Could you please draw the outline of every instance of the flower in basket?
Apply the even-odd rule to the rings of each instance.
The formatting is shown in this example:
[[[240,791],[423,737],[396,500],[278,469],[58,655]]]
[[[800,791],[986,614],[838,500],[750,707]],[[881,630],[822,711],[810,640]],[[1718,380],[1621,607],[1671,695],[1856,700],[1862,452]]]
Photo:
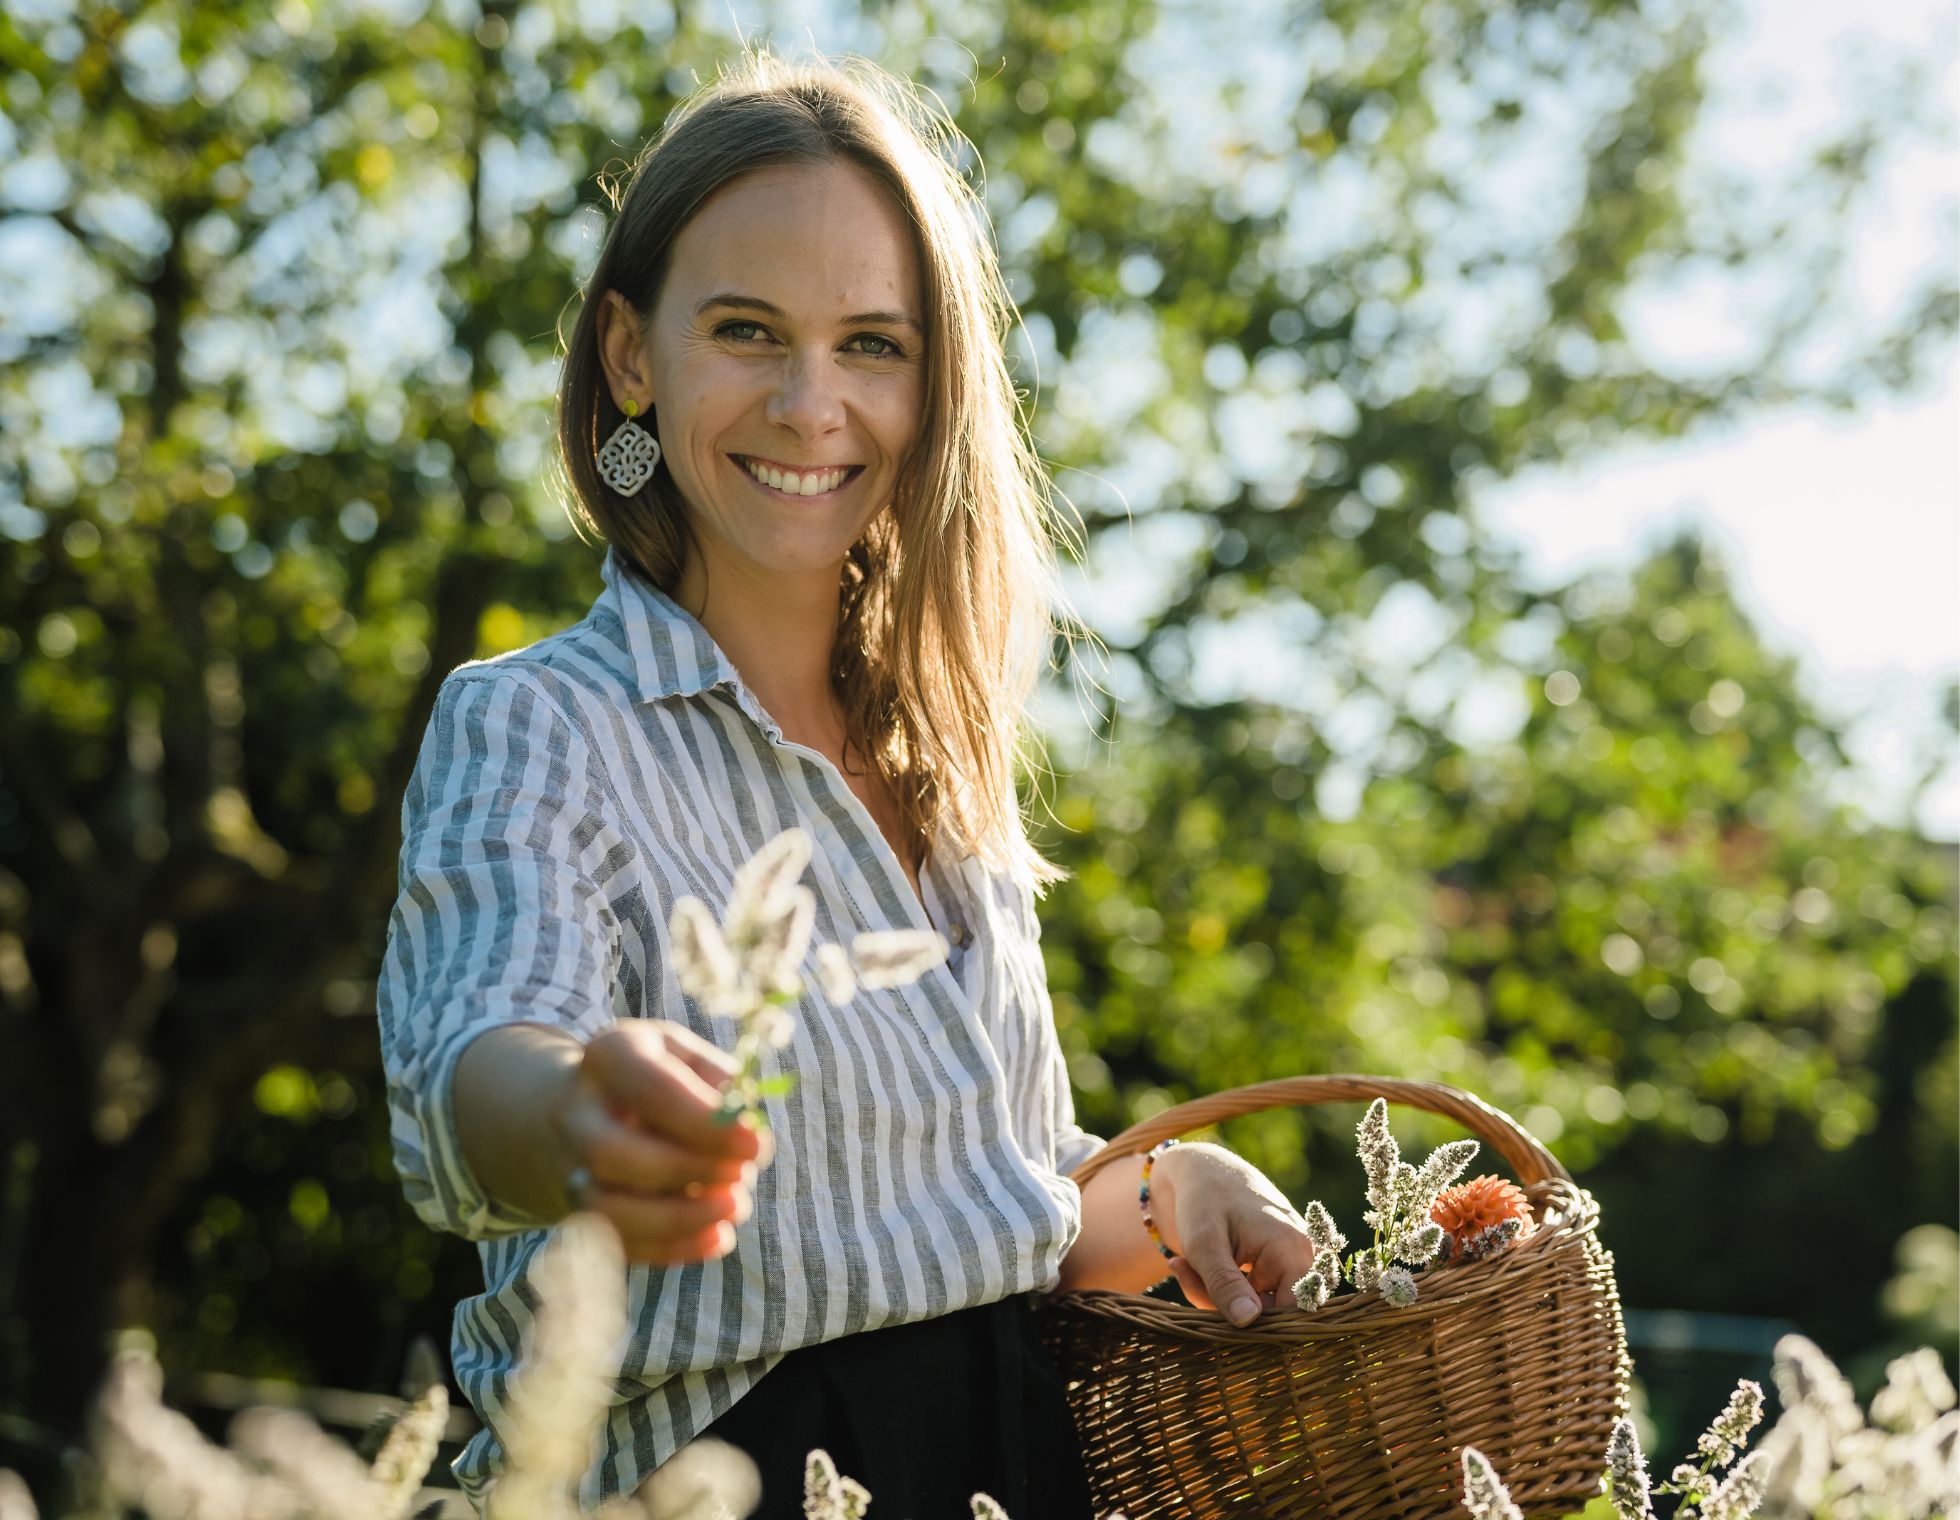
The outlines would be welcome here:
[[[1480,1148],[1475,1140],[1454,1141],[1437,1148],[1419,1168],[1403,1161],[1388,1124],[1386,1100],[1374,1099],[1357,1130],[1357,1149],[1367,1177],[1368,1209],[1363,1218],[1375,1231],[1375,1242],[1343,1263],[1339,1252],[1347,1244],[1318,1200],[1309,1204],[1304,1217],[1316,1253],[1314,1267],[1294,1284],[1293,1293],[1302,1309],[1321,1308],[1339,1287],[1344,1273],[1359,1292],[1379,1291],[1386,1302],[1402,1308],[1416,1301],[1418,1290],[1414,1271],[1435,1260],[1445,1237],[1445,1227],[1431,1218],[1431,1210],[1444,1190],[1468,1167]]]
[[[1441,1256],[1446,1261],[1482,1259],[1534,1231],[1528,1198],[1517,1185],[1494,1175],[1484,1175],[1442,1192],[1430,1209],[1430,1219],[1442,1227],[1444,1234]]]
[[[816,910],[815,894],[798,883],[812,856],[813,842],[808,832],[794,826],[775,837],[736,872],[726,915],[720,924],[702,901],[688,896],[676,900],[668,930],[681,989],[713,1015],[734,1019],[739,1030],[734,1051],[739,1070],[724,1086],[721,1117],[729,1123],[745,1112],[766,1124],[759,1100],[788,1092],[794,1080],[786,1074],[764,1079],[759,1070],[764,1050],[787,1047],[796,1025],[784,1006],[799,999],[807,986],[801,969],[810,949]],[[815,949],[817,987],[833,1006],[849,1001],[861,987],[872,990],[908,985],[947,957],[945,937],[931,930],[868,931],[854,937],[850,951],[826,942]]]

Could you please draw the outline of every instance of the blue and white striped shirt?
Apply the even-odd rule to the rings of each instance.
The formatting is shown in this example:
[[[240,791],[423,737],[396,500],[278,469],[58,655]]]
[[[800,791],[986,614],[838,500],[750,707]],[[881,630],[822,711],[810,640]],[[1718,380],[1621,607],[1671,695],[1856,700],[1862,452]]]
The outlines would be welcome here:
[[[453,1071],[468,1040],[502,1022],[545,1023],[587,1040],[617,1018],[668,1018],[729,1049],[734,1025],[706,1015],[679,991],[666,936],[674,901],[690,894],[721,910],[738,866],[785,827],[801,824],[816,844],[804,881],[817,895],[816,939],[844,943],[863,930],[937,926],[966,953],[906,988],[863,992],[842,1010],[806,996],[784,1064],[799,1080],[766,1107],[779,1149],[728,1257],[687,1267],[629,1267],[629,1327],[601,1449],[578,1491],[583,1504],[630,1491],[795,1347],[1052,1287],[1081,1225],[1081,1195],[1065,1174],[1104,1143],[1078,1128],[1047,991],[1032,890],[936,838],[921,875],[930,921],[888,842],[829,759],[784,737],[700,623],[609,552],[602,592],[585,620],[524,650],[458,667],[442,685],[404,801],[400,883],[377,1000],[395,1159],[409,1202],[427,1225],[478,1241],[486,1291],[459,1304],[453,1321],[453,1371],[484,1426],[452,1468],[475,1505],[502,1468],[508,1387],[537,1298],[527,1279],[549,1229],[486,1198],[461,1159],[450,1104]]]

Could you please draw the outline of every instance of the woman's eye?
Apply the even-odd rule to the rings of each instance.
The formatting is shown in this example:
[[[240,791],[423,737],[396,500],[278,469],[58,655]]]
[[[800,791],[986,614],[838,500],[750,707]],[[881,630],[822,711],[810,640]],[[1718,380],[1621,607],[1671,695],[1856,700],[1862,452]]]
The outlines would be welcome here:
[[[883,335],[866,333],[859,335],[850,341],[856,343],[878,345],[860,351],[874,357],[903,357],[904,351],[895,341]]]
[[[731,338],[739,342],[751,341],[763,331],[759,323],[743,321],[730,321],[722,324],[715,329],[717,335]]]

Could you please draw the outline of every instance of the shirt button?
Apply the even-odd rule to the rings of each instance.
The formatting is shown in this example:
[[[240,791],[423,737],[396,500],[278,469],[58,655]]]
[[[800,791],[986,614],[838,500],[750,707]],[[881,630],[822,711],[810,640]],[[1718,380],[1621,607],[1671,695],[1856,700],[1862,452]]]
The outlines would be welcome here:
[[[967,927],[962,923],[956,921],[950,925],[950,941],[956,947],[965,947],[969,937]]]

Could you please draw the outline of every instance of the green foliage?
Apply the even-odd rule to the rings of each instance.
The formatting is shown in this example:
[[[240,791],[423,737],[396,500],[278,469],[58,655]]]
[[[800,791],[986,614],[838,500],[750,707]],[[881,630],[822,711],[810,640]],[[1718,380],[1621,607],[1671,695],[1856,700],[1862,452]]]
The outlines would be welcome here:
[[[1111,1124],[1159,1090],[1206,1092],[1282,1074],[1353,1070],[1440,1078],[1510,1109],[1578,1171],[1642,1134],[1767,1143],[1782,1113],[1798,1115],[1822,1148],[1842,1150],[1876,1122],[1875,1079],[1863,1066],[1884,1006],[1915,974],[1939,974],[1955,951],[1951,871],[1944,852],[1846,814],[1821,795],[1833,739],[1796,690],[1792,665],[1762,649],[1699,547],[1684,541],[1640,568],[1627,589],[1585,583],[1531,607],[1537,653],[1509,663],[1529,711],[1515,740],[1466,748],[1436,722],[1401,713],[1389,740],[1411,759],[1370,781],[1354,818],[1332,820],[1308,796],[1339,755],[1297,715],[1243,703],[1187,711],[1060,784],[1049,843],[1076,875],[1052,897],[1045,939],[1058,1013],[1098,1119]],[[1299,1183],[1279,1133],[1262,1162]],[[1471,642],[1467,655],[1500,670],[1499,651]]]

